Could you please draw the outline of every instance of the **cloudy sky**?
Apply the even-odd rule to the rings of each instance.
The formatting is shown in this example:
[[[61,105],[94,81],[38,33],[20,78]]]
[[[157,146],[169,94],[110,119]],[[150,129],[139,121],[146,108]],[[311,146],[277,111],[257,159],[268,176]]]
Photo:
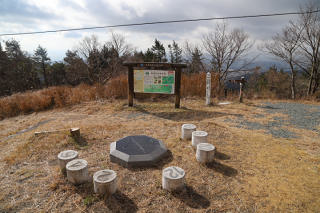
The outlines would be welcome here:
[[[274,13],[281,13],[297,11],[306,0],[187,0],[83,0],[0,0],[0,33],[13,33],[37,31],[72,28],[121,24],[146,22],[183,19],[234,16]],[[199,22],[153,25],[117,28],[111,29],[115,32],[125,35],[127,41],[139,50],[144,50],[152,45],[155,37],[166,45],[174,40],[181,44],[186,40],[200,44],[202,35],[214,29],[217,21],[203,21]],[[85,36],[96,34],[101,42],[108,40],[110,36],[110,29],[101,29],[99,30],[65,32],[42,34],[14,36],[1,36],[0,40],[15,39],[19,41],[23,49],[32,53],[39,44],[47,49],[52,60],[62,60],[67,49],[74,49]],[[256,46],[269,39],[292,19],[296,19],[296,15],[287,16],[269,17],[252,19],[230,20],[228,22],[231,28],[238,27],[249,33],[251,39],[255,40]],[[264,56],[260,56],[259,60],[264,60]]]

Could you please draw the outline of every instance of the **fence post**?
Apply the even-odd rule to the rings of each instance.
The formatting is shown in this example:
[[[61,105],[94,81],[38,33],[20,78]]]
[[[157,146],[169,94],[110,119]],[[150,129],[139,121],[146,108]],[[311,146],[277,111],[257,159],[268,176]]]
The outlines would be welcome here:
[[[209,72],[207,72],[206,77],[206,105],[210,105],[211,103],[211,73]]]
[[[244,77],[241,77],[240,86],[239,101],[241,104],[243,101],[243,88],[245,81]]]
[[[134,71],[132,66],[129,66],[128,69],[128,106],[132,107],[133,105],[134,88],[134,73],[133,73]]]

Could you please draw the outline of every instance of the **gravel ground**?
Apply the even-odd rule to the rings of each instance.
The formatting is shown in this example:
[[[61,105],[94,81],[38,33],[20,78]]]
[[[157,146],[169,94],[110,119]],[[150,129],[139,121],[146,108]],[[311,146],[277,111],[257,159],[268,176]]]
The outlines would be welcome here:
[[[320,125],[320,106],[314,105],[310,105],[298,103],[284,103],[286,102],[278,103],[270,103],[266,102],[260,107],[265,109],[265,113],[273,114],[276,113],[280,113],[284,114],[288,116],[288,120],[284,120],[283,118],[277,116],[273,117],[273,121],[269,121],[266,125],[258,122],[253,122],[245,120],[245,118],[238,118],[236,121],[231,119],[227,119],[224,121],[235,123],[235,126],[239,128],[243,128],[251,130],[266,130],[270,134],[277,138],[297,138],[298,136],[294,133],[289,131],[285,126],[291,126],[298,129],[303,129],[310,130],[316,132],[320,135],[320,131],[316,128]],[[264,116],[261,115],[257,115],[256,118],[260,118]]]

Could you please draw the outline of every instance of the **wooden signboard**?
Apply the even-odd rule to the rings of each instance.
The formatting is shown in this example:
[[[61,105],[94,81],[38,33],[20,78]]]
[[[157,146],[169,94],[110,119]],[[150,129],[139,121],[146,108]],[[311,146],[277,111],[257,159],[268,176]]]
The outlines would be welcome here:
[[[187,67],[186,64],[163,63],[151,62],[146,62],[142,63],[138,62],[124,62],[124,66],[128,66],[128,105],[133,107],[133,98],[135,93],[148,93],[161,94],[174,95],[176,96],[175,105],[176,109],[180,107],[180,94],[181,74],[181,69]]]

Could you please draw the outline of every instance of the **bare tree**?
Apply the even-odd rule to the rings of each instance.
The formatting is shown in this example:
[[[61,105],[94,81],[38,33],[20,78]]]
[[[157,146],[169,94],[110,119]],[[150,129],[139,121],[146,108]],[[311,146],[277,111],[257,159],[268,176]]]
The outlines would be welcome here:
[[[92,35],[89,37],[87,36],[81,41],[76,49],[77,49],[77,51],[84,60],[87,61],[91,52],[93,52],[99,50],[101,45],[99,44],[98,39],[96,35]]]
[[[308,86],[307,95],[310,95],[315,93],[319,86],[320,80],[320,73],[319,69],[320,65],[320,17],[319,13],[310,13],[320,8],[314,3],[309,2],[305,7],[299,10],[304,13],[300,15],[297,24],[295,24],[295,28],[301,28],[303,29],[301,37],[300,48],[302,52],[306,59],[305,63],[296,63],[309,75],[309,82]]]
[[[133,52],[133,48],[127,43],[125,37],[122,35],[117,33],[111,32],[111,39],[107,44],[110,48],[114,49],[114,50],[118,56],[119,57],[126,56],[132,53]]]
[[[127,43],[124,36],[112,32],[110,40],[101,45],[98,41],[98,39],[94,34],[90,37],[86,37],[80,42],[78,46],[77,51],[82,58],[85,62],[87,66],[87,73],[88,79],[90,83],[98,82],[98,83],[102,84],[106,83],[109,79],[120,72],[122,68],[122,64],[123,60],[131,54],[132,50],[131,46]]]
[[[280,34],[279,33],[274,36],[271,42],[267,42],[265,45],[265,49],[267,52],[280,59],[289,65],[291,73],[291,98],[294,99],[296,98],[296,88],[295,84],[296,78],[297,73],[296,64],[299,60],[299,56],[298,52],[299,44],[301,36],[302,29],[296,28],[292,22],[288,26],[284,28]]]
[[[130,56],[133,51],[133,49],[130,44],[127,43],[125,37],[122,35],[117,33],[111,32],[111,39],[105,45],[111,52],[111,56],[110,54],[111,59],[109,63],[109,68],[112,75],[113,75],[120,72],[123,67],[122,66],[122,62]]]
[[[231,67],[231,66],[236,64],[241,66],[240,69],[241,70],[247,67],[252,61],[248,62],[244,60],[244,57],[253,45],[253,43],[249,39],[249,35],[240,29],[234,29],[229,31],[226,23],[225,22],[221,24],[217,24],[215,31],[208,33],[203,36],[202,41],[203,46],[206,51],[210,56],[210,62],[212,65],[214,71],[218,72],[219,76],[219,84],[220,86],[227,77]]]

